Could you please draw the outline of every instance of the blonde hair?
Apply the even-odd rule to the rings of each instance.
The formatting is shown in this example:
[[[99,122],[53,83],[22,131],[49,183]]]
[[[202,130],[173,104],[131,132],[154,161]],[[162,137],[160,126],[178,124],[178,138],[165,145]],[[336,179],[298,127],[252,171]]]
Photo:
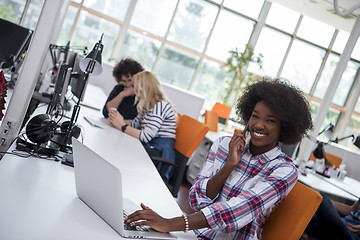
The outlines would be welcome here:
[[[175,113],[175,110],[170,101],[166,98],[164,93],[161,88],[160,84],[156,77],[149,71],[143,71],[138,73],[133,76],[132,80],[134,84],[135,98],[135,103],[137,103],[137,110],[140,117],[144,113],[144,109],[147,112],[153,108],[156,103],[164,100],[168,102],[171,106]]]

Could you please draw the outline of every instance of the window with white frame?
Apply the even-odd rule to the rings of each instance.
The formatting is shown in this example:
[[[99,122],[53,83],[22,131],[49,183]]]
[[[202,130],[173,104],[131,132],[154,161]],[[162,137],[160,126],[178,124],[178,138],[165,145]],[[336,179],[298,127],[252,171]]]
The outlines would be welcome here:
[[[275,3],[271,3],[269,12],[263,9],[264,0],[137,0],[134,7],[130,0],[71,0],[58,39],[58,45],[65,45],[69,40],[73,48],[87,47],[92,48],[104,32],[104,43],[103,61],[113,63],[124,57],[132,57],[139,61],[147,69],[153,71],[160,80],[202,95],[206,98],[205,106],[210,106],[213,102],[222,100],[223,91],[234,73],[228,73],[224,64],[229,55],[228,51],[236,48],[243,50],[251,38],[254,28],[263,14],[267,14],[264,27],[260,31],[258,39],[251,39],[256,42],[255,54],[263,54],[263,70],[250,64],[248,71],[261,75],[285,77],[297,85],[308,95],[315,115],[329,84],[339,58],[349,37],[349,33],[334,28],[326,24]],[[351,59],[347,65],[340,82],[325,122],[336,121],[344,110],[360,64],[360,41],[358,41],[351,55]],[[0,0],[0,17],[34,29],[43,0],[32,0],[28,9],[24,12],[25,1],[7,0]],[[346,122],[347,126],[355,126],[359,119],[359,102],[352,115]]]

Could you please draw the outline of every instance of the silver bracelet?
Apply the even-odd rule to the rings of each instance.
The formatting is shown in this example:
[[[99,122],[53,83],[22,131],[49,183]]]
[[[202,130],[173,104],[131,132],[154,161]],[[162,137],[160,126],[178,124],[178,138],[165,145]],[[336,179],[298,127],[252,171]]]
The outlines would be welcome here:
[[[184,219],[185,223],[185,228],[184,232],[187,232],[189,229],[189,223],[188,219],[186,215],[182,215]]]

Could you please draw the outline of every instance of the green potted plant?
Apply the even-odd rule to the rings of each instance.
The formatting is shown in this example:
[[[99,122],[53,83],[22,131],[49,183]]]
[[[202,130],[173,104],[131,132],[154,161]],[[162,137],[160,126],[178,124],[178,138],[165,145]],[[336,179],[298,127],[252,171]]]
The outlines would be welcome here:
[[[254,48],[250,44],[246,44],[244,51],[240,52],[237,47],[233,50],[229,50],[230,57],[228,58],[224,67],[228,67],[228,72],[235,72],[234,78],[232,80],[229,84],[225,92],[223,100],[224,104],[231,106],[233,103],[236,96],[240,91],[242,89],[248,84],[250,84],[262,78],[252,73],[247,72],[247,68],[250,63],[254,63],[258,65],[262,70],[262,62],[263,54],[254,55]]]

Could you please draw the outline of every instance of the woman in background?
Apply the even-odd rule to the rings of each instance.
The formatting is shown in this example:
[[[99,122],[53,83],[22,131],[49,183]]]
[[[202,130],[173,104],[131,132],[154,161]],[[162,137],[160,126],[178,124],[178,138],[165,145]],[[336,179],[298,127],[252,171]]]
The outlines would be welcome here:
[[[144,71],[134,75],[132,79],[134,85],[135,99],[135,103],[137,103],[137,109],[138,113],[137,117],[131,120],[125,120],[123,116],[118,111],[110,110],[109,115],[109,120],[112,125],[118,129],[140,140],[147,148],[154,148],[158,150],[162,153],[162,157],[174,162],[175,162],[175,156],[174,145],[176,130],[176,112],[170,103],[166,98],[156,77],[150,71]],[[165,176],[167,182],[172,174],[173,168],[169,168]]]

